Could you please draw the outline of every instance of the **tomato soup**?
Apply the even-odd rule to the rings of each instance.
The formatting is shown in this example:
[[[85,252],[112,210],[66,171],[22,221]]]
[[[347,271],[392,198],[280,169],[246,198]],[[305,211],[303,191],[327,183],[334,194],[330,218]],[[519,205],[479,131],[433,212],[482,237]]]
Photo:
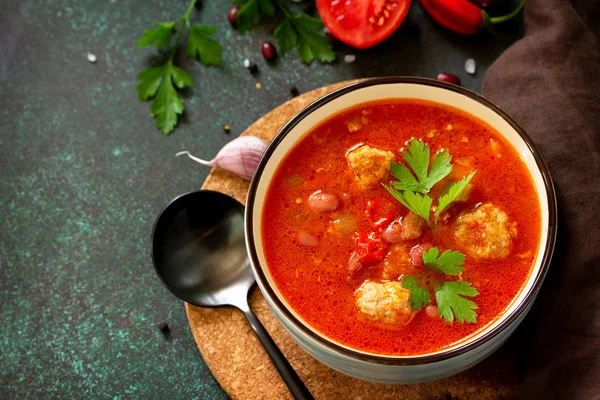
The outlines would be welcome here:
[[[541,213],[537,194],[530,174],[514,148],[487,124],[459,110],[436,103],[409,99],[390,99],[360,104],[340,112],[313,128],[289,152],[278,167],[268,189],[263,208],[262,239],[267,266],[280,293],[299,316],[315,329],[335,341],[358,350],[384,355],[409,356],[435,352],[456,344],[490,324],[504,312],[523,287],[532,269],[541,237]]]

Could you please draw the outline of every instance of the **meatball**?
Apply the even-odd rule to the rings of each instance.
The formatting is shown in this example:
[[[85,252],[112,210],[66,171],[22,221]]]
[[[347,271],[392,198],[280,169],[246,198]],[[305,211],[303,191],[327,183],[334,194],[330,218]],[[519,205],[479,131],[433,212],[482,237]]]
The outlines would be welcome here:
[[[474,257],[482,259],[497,259],[506,257],[510,252],[512,248],[512,240],[517,234],[516,224],[509,221],[507,214],[497,207],[490,203],[486,203],[477,207],[474,211],[462,213],[457,220],[455,234],[458,244],[464,248],[468,254]]]
[[[346,158],[349,165],[353,170],[361,187],[365,189],[375,187],[384,179],[388,172],[391,163],[396,159],[392,152],[371,147],[367,145],[363,145],[347,153]]]
[[[391,247],[384,259],[382,277],[384,279],[396,279],[403,275],[410,275],[416,272],[415,266],[411,262],[410,248],[408,245],[398,244]]]
[[[383,283],[367,280],[361,286],[356,293],[356,304],[360,312],[366,317],[374,321],[387,324],[403,323],[405,324],[409,322],[412,316],[412,311],[410,305],[410,291],[403,288],[401,282],[396,281]]]

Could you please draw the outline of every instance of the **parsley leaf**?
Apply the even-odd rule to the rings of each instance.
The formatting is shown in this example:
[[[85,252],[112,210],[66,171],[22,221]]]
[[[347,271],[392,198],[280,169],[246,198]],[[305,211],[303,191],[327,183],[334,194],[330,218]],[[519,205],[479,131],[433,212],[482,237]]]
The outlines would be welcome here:
[[[392,163],[390,167],[390,173],[399,181],[393,181],[392,184],[395,188],[399,190],[403,190],[420,191],[421,187],[419,183],[409,170],[404,164]]]
[[[428,178],[427,179],[427,186],[429,190],[437,183],[450,174],[452,170],[452,165],[450,164],[451,158],[450,154],[447,150],[443,150],[436,155],[431,166]]]
[[[177,93],[175,87],[182,89],[192,85],[192,79],[190,75],[181,69],[176,67],[170,61],[163,66],[145,69],[138,74],[137,78],[140,82],[136,88],[140,100],[154,99],[151,105],[151,111],[156,120],[157,127],[165,134],[169,134],[177,124],[179,115],[183,114],[183,104]]]
[[[275,5],[273,0],[234,0],[233,3],[242,7],[236,12],[236,28],[243,33],[249,31],[254,26],[258,24],[262,15],[273,16],[275,13]]]
[[[448,322],[453,322],[455,317],[461,324],[465,321],[471,323],[476,323],[477,312],[473,311],[479,307],[472,301],[461,296],[474,297],[480,293],[472,286],[470,282],[458,281],[455,282],[444,282],[437,289],[435,294],[438,308],[438,314]]]
[[[292,14],[278,2],[286,18],[275,30],[273,35],[277,40],[282,55],[286,54],[297,45],[300,57],[305,63],[309,64],[315,57],[319,62],[326,63],[331,62],[335,60],[335,54],[332,49],[331,45],[323,32],[324,25],[318,18],[314,18],[304,14]]]
[[[281,51],[282,55],[286,54],[297,45],[298,39],[298,35],[291,22],[289,19],[286,19],[274,30],[273,35],[276,40],[277,38],[279,50]]]
[[[477,171],[474,171],[465,178],[460,181],[451,183],[445,195],[441,196],[438,202],[438,208],[435,215],[437,221],[440,215],[452,202],[456,200],[467,186]]]
[[[216,41],[210,37],[215,34],[217,30],[215,27],[204,25],[196,25],[190,27],[189,35],[185,51],[186,55],[199,61],[206,65],[218,66],[222,65],[222,46]]]
[[[321,20],[309,16],[305,14],[297,14],[292,17],[292,22],[298,33],[298,50],[300,57],[304,63],[309,64],[314,58],[323,63],[329,63],[335,61],[335,54],[329,41],[323,32],[324,26]]]
[[[429,295],[428,291],[419,286],[414,276],[402,276],[402,284],[403,288],[410,289],[411,296],[410,300],[411,308],[414,309],[419,309],[425,306],[429,303]]]
[[[436,155],[432,163],[431,168],[429,168],[430,154],[430,147],[419,140],[412,139],[407,146],[407,150],[403,151],[403,157],[414,173],[416,178],[411,174],[407,167],[397,163],[392,173],[399,181],[394,183],[394,187],[400,190],[410,190],[420,192],[424,194],[430,191],[433,186],[449,174],[453,168],[450,163],[451,157],[446,149]]]
[[[144,101],[154,97],[156,93],[162,82],[164,74],[164,70],[165,66],[159,67],[149,68],[142,71],[137,75],[137,79],[141,81],[137,86],[136,89],[140,100]]]
[[[418,180],[422,184],[426,180],[428,173],[430,154],[429,146],[424,144],[422,141],[413,139],[408,143],[406,151],[403,151],[403,156],[404,158],[415,174]]]
[[[432,202],[432,198],[427,195],[423,195],[410,191],[404,191],[400,192],[384,184],[383,185],[386,190],[395,198],[408,209],[414,213],[420,216],[424,219],[429,223],[429,215]]]
[[[142,38],[138,39],[137,46],[140,47],[148,47],[155,43],[157,49],[161,49],[170,45],[172,34],[173,36],[176,21],[172,21],[170,22],[154,22],[157,28],[150,30],[144,30]]]
[[[435,268],[447,275],[458,275],[465,269],[460,266],[464,264],[465,255],[459,252],[447,250],[443,252],[441,256],[438,257],[439,253],[439,248],[433,247],[422,254],[424,264],[430,267]]]

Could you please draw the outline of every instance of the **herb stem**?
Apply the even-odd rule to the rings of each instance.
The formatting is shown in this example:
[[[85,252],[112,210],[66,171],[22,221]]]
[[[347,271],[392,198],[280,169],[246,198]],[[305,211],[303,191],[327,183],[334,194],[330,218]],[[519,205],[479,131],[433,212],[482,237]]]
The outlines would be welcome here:
[[[189,23],[189,17],[197,0],[191,0],[189,5],[185,13],[179,20],[181,21],[181,25],[178,31],[173,49],[172,48],[171,54],[169,58],[169,63],[171,64],[174,57],[178,48],[181,37],[184,29]]]
[[[295,28],[298,33],[298,35],[301,35],[301,31],[298,26],[292,15],[287,7],[283,4],[281,0],[275,0],[275,2],[282,12],[286,18],[286,19],[290,21],[291,25]]]
[[[277,5],[279,9],[280,9],[287,19],[291,19],[291,15],[289,11],[285,5],[280,1],[282,0],[275,0],[275,2]]]

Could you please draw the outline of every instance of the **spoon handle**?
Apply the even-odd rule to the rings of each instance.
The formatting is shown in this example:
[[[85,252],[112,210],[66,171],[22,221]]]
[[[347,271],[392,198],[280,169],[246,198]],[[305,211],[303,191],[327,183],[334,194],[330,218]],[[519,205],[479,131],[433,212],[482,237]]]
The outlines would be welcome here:
[[[280,350],[259,320],[247,304],[240,308],[240,309],[248,321],[258,337],[294,398],[298,400],[314,400],[314,398]]]

